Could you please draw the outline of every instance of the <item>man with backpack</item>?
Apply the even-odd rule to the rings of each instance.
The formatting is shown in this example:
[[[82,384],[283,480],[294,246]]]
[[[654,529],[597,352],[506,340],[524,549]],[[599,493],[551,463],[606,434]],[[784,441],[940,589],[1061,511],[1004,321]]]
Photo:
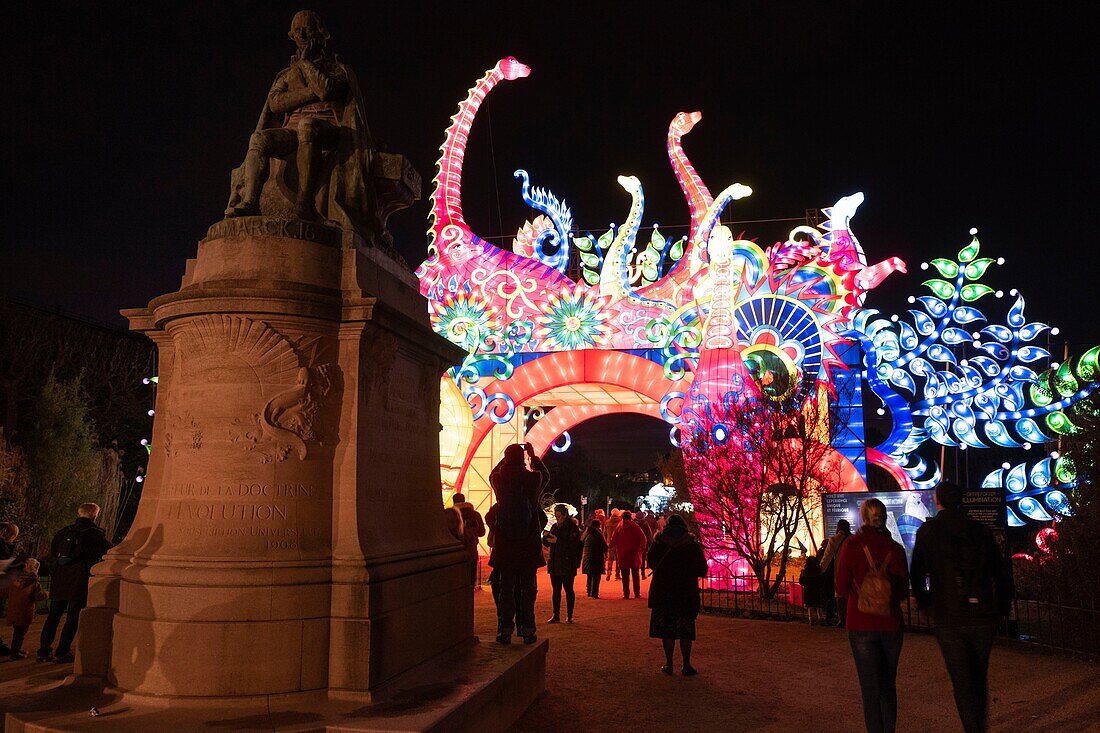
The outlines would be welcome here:
[[[70,648],[77,632],[80,611],[87,604],[87,588],[92,566],[98,562],[110,547],[104,531],[94,523],[101,509],[96,503],[84,503],[78,509],[78,517],[74,523],[62,529],[55,535],[51,544],[51,554],[54,566],[50,581],[50,601],[49,612],[42,630],[37,658],[39,662],[54,661],[60,663],[70,663],[75,659]],[[62,615],[67,617],[55,652],[51,657],[51,649]]]
[[[945,481],[936,488],[935,499],[938,513],[923,524],[917,532],[911,567],[912,589],[920,610],[930,609],[936,637],[952,683],[958,713],[966,733],[978,733],[987,729],[988,690],[987,673],[992,644],[1000,618],[1008,614],[1014,591],[1011,570],[988,528],[976,521],[967,519],[960,510],[962,491],[956,484]]]
[[[528,444],[513,444],[506,447],[502,459],[489,475],[496,501],[486,517],[492,542],[492,549],[488,563],[493,569],[493,586],[498,615],[497,643],[510,644],[512,632],[517,631],[526,645],[537,641],[534,614],[535,599],[537,592],[536,570],[545,564],[542,547],[541,532],[546,522],[546,514],[541,510],[540,499],[549,478],[549,471]]]

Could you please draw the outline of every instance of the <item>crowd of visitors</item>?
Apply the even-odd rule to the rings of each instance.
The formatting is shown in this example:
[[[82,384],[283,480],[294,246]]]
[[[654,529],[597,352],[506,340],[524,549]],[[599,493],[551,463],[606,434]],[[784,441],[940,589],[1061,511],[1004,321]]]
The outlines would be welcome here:
[[[641,598],[641,580],[652,573],[649,601],[651,612],[650,637],[661,639],[666,658],[660,672],[672,675],[675,646],[679,642],[684,676],[697,674],[690,660],[700,602],[699,578],[706,576],[707,564],[702,549],[679,514],[661,518],[650,512],[613,509],[608,513],[598,508],[583,526],[564,503],[553,506],[553,522],[546,528],[540,502],[550,474],[528,444],[508,445],[502,459],[489,475],[495,501],[483,520],[488,532],[490,582],[497,611],[497,643],[509,645],[514,631],[528,644],[538,640],[534,617],[538,567],[545,565],[552,589],[552,615],[546,623],[561,623],[562,595],[565,599],[565,622],[571,624],[575,621],[576,599],[574,583],[578,570],[586,576],[586,595],[599,600],[602,580],[621,579],[623,599]],[[462,529],[478,525],[481,516],[457,493],[447,521],[453,536],[474,552],[479,534]]]
[[[835,625],[847,630],[862,697],[865,727],[871,733],[895,731],[898,714],[896,678],[904,640],[902,606],[912,592],[919,609],[932,615],[936,638],[952,682],[957,709],[965,733],[986,731],[989,655],[999,619],[1007,614],[1013,592],[1011,571],[987,527],[964,516],[960,509],[962,491],[957,485],[944,481],[936,490],[937,513],[918,530],[911,565],[907,567],[905,549],[889,535],[886,505],[874,498],[862,502],[857,533],[843,519],[816,555],[807,558],[799,580],[811,625]],[[597,509],[583,527],[565,504],[555,504],[549,528],[540,503],[550,474],[528,444],[510,445],[490,478],[496,501],[484,519],[457,493],[450,529],[469,549],[475,580],[477,543],[488,529],[490,580],[498,614],[497,642],[508,645],[514,631],[528,644],[537,640],[534,612],[537,569],[546,564],[552,590],[553,614],[546,623],[560,623],[562,599],[565,595],[565,622],[574,623],[576,606],[574,583],[578,570],[586,576],[586,596],[599,600],[602,580],[621,579],[624,599],[641,597],[641,579],[653,574],[648,596],[651,638],[661,639],[666,661],[659,672],[673,675],[674,651],[679,643],[683,676],[696,675],[691,656],[700,604],[699,580],[708,574],[705,554],[681,515]],[[28,596],[36,596],[32,578],[23,581]]]
[[[19,535],[18,525],[8,522],[0,524],[0,599],[6,606],[4,615],[12,629],[12,638],[10,646],[0,638],[0,654],[16,661],[29,655],[23,648],[26,634],[33,620],[38,602],[49,600],[48,614],[40,636],[37,661],[70,664],[75,660],[72,648],[78,629],[80,612],[87,603],[88,584],[92,566],[98,562],[110,547],[105,531],[95,524],[101,508],[95,503],[84,503],[78,508],[76,521],[57,532],[52,541],[47,562],[51,571],[49,593],[44,590],[39,574],[42,564],[38,559],[17,552],[15,543]],[[55,650],[53,646],[62,617],[66,618]]]

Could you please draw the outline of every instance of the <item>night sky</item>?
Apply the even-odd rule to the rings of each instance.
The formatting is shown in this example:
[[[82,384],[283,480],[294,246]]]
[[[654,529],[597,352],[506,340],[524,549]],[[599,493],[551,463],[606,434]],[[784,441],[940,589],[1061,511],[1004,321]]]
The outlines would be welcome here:
[[[286,34],[293,11],[308,6],[320,12],[332,33],[331,47],[358,73],[374,137],[410,158],[425,179],[424,201],[390,220],[401,252],[414,267],[424,255],[428,187],[444,129],[466,91],[497,59],[510,54],[534,68],[529,78],[503,84],[491,94],[472,131],[463,189],[466,218],[483,237],[511,236],[527,215],[512,173],[518,167],[568,201],[580,228],[599,231],[625,216],[630,199],[614,180],[619,174],[637,174],[646,189],[645,223],[672,229],[687,222],[687,208],[666,159],[666,126],[677,111],[701,110],[704,119],[685,140],[685,150],[713,192],[739,180],[755,192],[726,211],[726,220],[790,219],[858,190],[867,196],[853,226],[872,262],[897,254],[910,263],[910,276],[892,276],[869,303],[893,311],[920,285],[920,261],[954,255],[977,226],[986,255],[1008,259],[984,278],[994,287],[1022,289],[1030,317],[1059,325],[1075,349],[1100,341],[1093,232],[1097,135],[1093,113],[1097,84],[1095,18],[1087,3],[952,3],[937,10],[924,3],[411,3],[85,3],[23,4],[6,10],[8,88],[3,124],[6,234],[0,258],[2,292],[122,326],[117,312],[178,288],[185,260],[226,205],[229,171],[241,162],[270,82],[294,50]],[[783,238],[791,222],[734,224],[766,245]],[[1000,316],[1008,302],[987,305]]]

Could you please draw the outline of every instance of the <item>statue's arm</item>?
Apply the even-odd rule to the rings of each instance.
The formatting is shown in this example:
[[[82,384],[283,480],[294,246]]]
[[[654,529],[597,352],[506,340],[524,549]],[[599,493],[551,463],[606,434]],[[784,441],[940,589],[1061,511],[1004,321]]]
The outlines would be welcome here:
[[[327,101],[342,96],[347,86],[347,74],[342,64],[332,64],[323,71],[308,59],[300,59],[295,63],[309,89],[316,98],[321,101]]]
[[[286,114],[304,105],[317,101],[317,97],[309,87],[291,91],[286,78],[287,74],[283,73],[277,77],[268,95],[268,104],[272,112],[279,114]]]

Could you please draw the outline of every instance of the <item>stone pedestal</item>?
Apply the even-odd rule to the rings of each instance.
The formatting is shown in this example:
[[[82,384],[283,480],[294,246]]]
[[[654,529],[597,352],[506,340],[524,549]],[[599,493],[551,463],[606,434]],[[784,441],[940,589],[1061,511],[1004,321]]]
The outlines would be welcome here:
[[[399,675],[472,641],[472,603],[465,554],[445,530],[439,499],[438,380],[445,369],[463,358],[457,349],[432,332],[412,273],[376,249],[345,248],[339,231],[318,224],[253,217],[215,224],[187,267],[180,291],[154,299],[147,308],[124,311],[134,329],[148,334],[159,346],[159,381],[149,470],[135,522],[127,538],[96,567],[78,641],[77,679],[103,682],[130,697],[270,699],[274,696],[368,696]]]

